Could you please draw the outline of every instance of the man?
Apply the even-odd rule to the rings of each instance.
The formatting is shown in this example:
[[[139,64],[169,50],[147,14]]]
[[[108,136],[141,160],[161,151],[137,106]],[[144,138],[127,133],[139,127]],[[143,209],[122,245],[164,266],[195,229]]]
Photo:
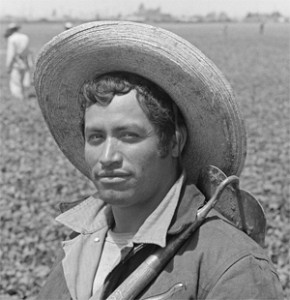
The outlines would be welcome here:
[[[24,34],[19,32],[20,26],[15,23],[11,23],[8,27],[4,35],[7,40],[6,68],[9,75],[9,85],[10,91],[12,96],[19,100],[23,100],[25,96],[24,91],[30,87],[30,70],[33,64],[31,52],[29,48],[29,37]]]
[[[243,124],[228,84],[213,64],[192,45],[171,33],[151,26],[126,22],[96,22],[82,25],[60,35],[46,46],[39,56],[35,76],[38,99],[48,125],[61,149],[76,167],[94,182],[97,193],[82,201],[62,204],[63,213],[56,219],[73,230],[71,238],[63,243],[63,249],[38,299],[107,299],[111,294],[112,299],[123,299],[124,291],[120,287],[134,277],[126,287],[136,289],[145,277],[145,287],[138,291],[137,298],[146,299],[282,299],[281,288],[277,274],[261,247],[250,237],[217,210],[212,210],[203,224],[189,237],[153,280],[148,281],[146,275],[138,272],[138,267],[157,250],[168,247],[169,240],[177,238],[196,220],[197,212],[205,203],[205,197],[199,189],[202,170],[209,165],[215,165],[228,175],[239,174],[242,168],[245,155],[245,137]]]

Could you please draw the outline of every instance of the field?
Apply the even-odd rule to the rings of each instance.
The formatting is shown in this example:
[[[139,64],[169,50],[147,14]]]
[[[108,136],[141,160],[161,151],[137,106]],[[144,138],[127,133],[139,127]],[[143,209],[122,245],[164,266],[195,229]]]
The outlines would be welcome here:
[[[229,24],[226,36],[223,31],[223,25],[201,24],[161,24],[161,26],[183,36],[203,51],[222,71],[232,85],[245,120],[248,138],[248,154],[244,170],[241,176],[241,186],[255,195],[264,208],[267,219],[266,251],[277,269],[282,283],[286,299],[290,299],[290,267],[289,256],[290,234],[290,202],[289,193],[290,144],[289,57],[289,25],[281,24],[266,24],[264,35],[259,34],[258,24]],[[0,207],[1,233],[0,266],[0,299],[5,299],[4,295],[10,295],[17,299],[33,299],[46,278],[55,257],[55,251],[67,232],[53,220],[59,214],[58,205],[61,201],[73,201],[91,192],[93,186],[78,171],[73,168],[57,147],[44,123],[35,97],[31,97],[21,103],[11,99],[8,89],[8,80],[5,70],[5,43],[3,36],[5,25],[1,24],[0,64],[1,68],[0,80],[1,130],[1,194]],[[36,55],[43,44],[63,30],[62,24],[36,23],[38,24],[24,24],[22,30],[30,36],[32,49]]]

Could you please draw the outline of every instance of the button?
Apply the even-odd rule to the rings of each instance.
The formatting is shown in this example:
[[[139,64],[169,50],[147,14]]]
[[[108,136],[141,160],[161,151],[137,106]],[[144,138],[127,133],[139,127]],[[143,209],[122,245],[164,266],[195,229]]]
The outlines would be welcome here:
[[[100,240],[100,238],[96,237],[94,240],[94,242],[99,242]]]

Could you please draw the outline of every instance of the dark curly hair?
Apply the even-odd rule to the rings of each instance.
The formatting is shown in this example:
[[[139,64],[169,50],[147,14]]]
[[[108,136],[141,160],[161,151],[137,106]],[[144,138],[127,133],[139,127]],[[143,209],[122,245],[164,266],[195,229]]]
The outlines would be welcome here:
[[[121,72],[113,72],[94,78],[93,80],[85,82],[81,91],[81,105],[83,113],[84,115],[86,108],[94,104],[105,106],[109,105],[115,95],[123,95],[128,93],[132,90],[135,90],[137,99],[142,109],[153,126],[159,138],[159,146],[160,154],[163,156],[167,154],[170,140],[175,133],[176,124],[183,125],[182,118],[178,108],[169,95],[161,88],[151,81],[133,73]],[[82,128],[84,129],[84,124],[82,124]]]

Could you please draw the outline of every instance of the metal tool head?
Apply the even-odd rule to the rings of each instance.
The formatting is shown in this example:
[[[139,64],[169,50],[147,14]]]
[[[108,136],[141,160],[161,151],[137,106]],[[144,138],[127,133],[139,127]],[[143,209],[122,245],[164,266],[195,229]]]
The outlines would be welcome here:
[[[215,209],[238,228],[243,231],[254,240],[263,247],[264,245],[266,229],[266,220],[263,208],[257,199],[253,195],[246,191],[236,188],[232,185],[228,185],[224,190],[220,200],[215,204]],[[199,180],[198,186],[208,200],[213,196],[215,191],[222,181],[226,179],[227,177],[220,169],[214,166],[209,166],[202,170]]]

